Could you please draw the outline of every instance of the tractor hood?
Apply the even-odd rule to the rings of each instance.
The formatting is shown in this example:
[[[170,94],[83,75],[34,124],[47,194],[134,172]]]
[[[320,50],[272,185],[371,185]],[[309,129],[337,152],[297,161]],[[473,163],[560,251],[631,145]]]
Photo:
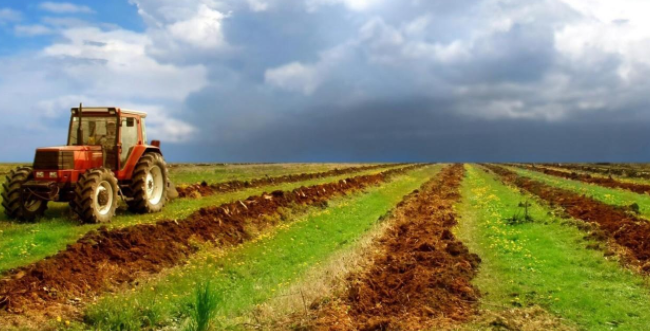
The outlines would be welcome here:
[[[82,151],[100,151],[100,153],[102,149],[101,146],[57,146],[53,147],[49,147],[39,148],[35,151],[38,152],[44,152],[65,151],[69,151],[73,152],[77,151],[81,152]]]
[[[37,149],[34,161],[34,169],[43,170],[63,170],[86,169],[96,167],[101,167],[103,163],[103,155],[101,146],[59,146],[57,147],[49,147]]]

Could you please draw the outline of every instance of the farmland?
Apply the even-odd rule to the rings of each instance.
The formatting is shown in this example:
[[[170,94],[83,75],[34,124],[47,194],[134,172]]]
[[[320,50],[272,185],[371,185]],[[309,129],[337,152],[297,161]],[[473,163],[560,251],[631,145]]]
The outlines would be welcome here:
[[[458,330],[644,330],[650,323],[650,190],[649,167],[644,165],[600,164],[174,164],[169,173],[181,196],[167,204],[161,213],[132,214],[122,205],[111,222],[104,224],[83,224],[70,213],[67,204],[52,203],[43,218],[30,224],[0,217],[0,330]],[[14,165],[0,165],[0,172],[9,172]]]

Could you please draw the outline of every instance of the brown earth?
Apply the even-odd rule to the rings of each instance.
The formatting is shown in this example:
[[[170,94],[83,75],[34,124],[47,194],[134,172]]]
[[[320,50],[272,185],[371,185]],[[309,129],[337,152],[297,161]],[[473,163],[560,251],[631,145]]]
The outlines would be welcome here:
[[[88,234],[59,253],[36,263],[6,272],[0,282],[0,311],[5,311],[0,316],[9,322],[11,316],[28,317],[46,316],[50,313],[74,315],[74,305],[89,300],[112,286],[131,281],[144,274],[155,273],[166,267],[174,266],[186,260],[188,256],[198,250],[196,242],[209,242],[217,246],[237,245],[251,239],[251,233],[273,226],[278,220],[277,214],[285,207],[324,205],[333,197],[343,195],[382,183],[392,176],[409,171],[425,165],[413,165],[408,167],[388,170],[379,174],[359,176],[331,183],[298,188],[291,191],[277,191],[214,207],[202,208],[183,220],[165,220],[152,224],[145,224],[117,229],[101,228]]]
[[[308,180],[355,173],[365,171],[383,168],[390,166],[399,166],[405,164],[396,164],[392,165],[382,164],[377,165],[337,169],[316,173],[311,173],[293,174],[274,177],[268,177],[253,179],[250,181],[235,180],[226,182],[211,184],[204,182],[199,184],[195,184],[185,187],[176,187],[180,197],[187,197],[206,196],[218,193],[232,192],[244,189],[273,185],[284,183],[298,182]]]
[[[535,195],[548,202],[552,207],[557,206],[562,208],[573,218],[598,225],[599,233],[591,233],[594,238],[610,239],[625,249],[625,262],[638,267],[645,273],[650,273],[650,221],[635,217],[625,209],[609,205],[570,191],[550,186],[545,184],[522,176],[502,167],[491,165],[484,166],[501,177],[504,182],[511,183],[524,190]]]
[[[421,330],[469,319],[477,312],[478,291],[470,282],[477,272],[480,259],[477,255],[471,254],[461,242],[457,241],[451,231],[456,222],[453,206],[460,197],[459,188],[464,172],[463,165],[455,165],[446,168],[434,179],[399,204],[393,215],[392,225],[383,236],[372,245],[376,252],[362,268],[363,271],[350,274],[346,279],[347,290],[338,297],[313,303],[310,311],[315,317],[303,323],[301,328],[311,330]]]
[[[570,164],[550,163],[545,165],[562,168],[570,170],[576,170],[607,175],[613,175],[626,177],[650,179],[650,172],[647,168],[643,170],[643,167],[634,167],[630,165],[619,164],[615,165],[582,164]]]
[[[612,179],[613,178],[594,177],[588,174],[581,174],[574,172],[568,172],[536,166],[531,166],[517,165],[519,167],[539,172],[557,177],[569,179],[597,185],[610,188],[618,188],[628,190],[636,193],[643,194],[650,192],[650,185],[622,182]]]

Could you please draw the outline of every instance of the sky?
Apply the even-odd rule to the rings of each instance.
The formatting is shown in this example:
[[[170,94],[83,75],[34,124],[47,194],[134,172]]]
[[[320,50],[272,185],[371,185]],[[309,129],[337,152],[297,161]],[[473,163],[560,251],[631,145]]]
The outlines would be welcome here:
[[[165,159],[175,162],[650,162],[650,1],[644,0],[219,0],[174,0],[48,1],[0,0],[0,162],[24,162],[32,160],[35,148],[65,144],[71,107],[78,105],[115,106],[147,111],[148,137],[161,140]]]

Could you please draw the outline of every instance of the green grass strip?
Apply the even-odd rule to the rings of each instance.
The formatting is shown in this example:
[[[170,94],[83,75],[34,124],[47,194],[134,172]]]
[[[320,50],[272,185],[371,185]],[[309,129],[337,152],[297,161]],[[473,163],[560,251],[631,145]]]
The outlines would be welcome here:
[[[521,176],[527,177],[544,183],[553,186],[575,192],[580,194],[584,194],[594,199],[610,205],[626,207],[636,203],[639,205],[639,210],[642,216],[650,219],[650,195],[644,194],[639,194],[629,191],[621,189],[615,189],[568,179],[558,177],[541,173],[536,171],[522,169],[515,167],[506,167],[510,170],[515,172]]]
[[[606,259],[601,251],[585,249],[590,242],[584,240],[585,233],[570,225],[564,220],[551,216],[548,209],[539,205],[529,195],[523,195],[515,188],[506,186],[487,173],[470,165],[462,187],[463,201],[458,207],[461,217],[457,231],[458,236],[473,252],[482,257],[481,269],[474,281],[483,294],[482,307],[489,310],[499,310],[536,304],[567,320],[567,324],[588,330],[646,330],[650,324],[650,295],[642,277],[620,266],[618,262]],[[534,222],[509,226],[505,220],[523,211],[519,204],[528,200],[531,204],[529,212]]]
[[[298,280],[310,269],[327,260],[329,256],[350,246],[376,225],[379,218],[390,210],[408,194],[419,187],[442,168],[438,165],[411,172],[400,176],[382,186],[369,188],[365,193],[359,193],[331,200],[327,209],[311,208],[309,212],[289,223],[284,223],[253,241],[220,255],[217,250],[206,250],[186,266],[175,268],[164,277],[144,284],[132,293],[128,292],[113,296],[105,297],[87,310],[87,319],[93,329],[106,330],[139,330],[142,326],[151,325],[158,327],[170,324],[182,324],[191,311],[194,290],[198,284],[205,284],[208,280],[218,295],[217,315],[216,322],[220,329],[238,324],[240,315],[257,305],[275,296],[278,291]]]
[[[68,217],[70,211],[67,204],[57,203],[51,203],[52,207],[43,219],[36,223],[20,223],[6,221],[3,209],[0,205],[0,272],[37,261],[49,255],[55,254],[80,238],[89,231],[98,228],[99,224],[87,224],[81,225]],[[202,207],[219,205],[233,201],[246,199],[247,197],[277,190],[290,190],[303,186],[308,186],[332,182],[347,178],[378,173],[386,169],[375,169],[358,173],[329,177],[300,182],[288,183],[208,196],[197,199],[177,199],[166,205],[163,211],[159,213],[141,215],[131,213],[125,210],[120,210],[110,223],[104,225],[110,227],[123,227],[137,224],[154,223],[159,220],[166,219],[183,219]]]

